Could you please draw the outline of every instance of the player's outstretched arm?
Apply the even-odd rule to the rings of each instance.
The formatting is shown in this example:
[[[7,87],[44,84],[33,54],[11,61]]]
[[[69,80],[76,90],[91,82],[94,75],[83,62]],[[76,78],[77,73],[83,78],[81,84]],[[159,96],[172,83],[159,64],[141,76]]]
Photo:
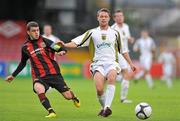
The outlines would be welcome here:
[[[59,40],[55,43],[60,46],[64,46],[64,42],[60,40]]]
[[[26,65],[26,63],[29,57],[28,56],[23,50],[22,48],[22,51],[21,60],[18,66],[13,73],[5,78],[5,82],[6,81],[10,83],[12,81],[13,81],[14,78],[23,70]]]
[[[10,83],[14,78],[12,75],[10,75],[6,77],[5,80],[6,81]]]
[[[66,43],[65,42],[64,47],[69,48],[77,48],[77,44],[75,42],[71,41],[72,42]]]
[[[77,46],[78,45],[74,42],[65,43],[62,41],[58,41],[56,44],[63,47],[68,48],[76,48]]]

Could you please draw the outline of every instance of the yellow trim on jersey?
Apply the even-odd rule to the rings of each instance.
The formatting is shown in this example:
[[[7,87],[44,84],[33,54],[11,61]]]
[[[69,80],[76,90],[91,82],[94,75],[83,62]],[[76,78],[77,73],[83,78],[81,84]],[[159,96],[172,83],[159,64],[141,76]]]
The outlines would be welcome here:
[[[91,36],[89,46],[89,52],[91,60],[93,61],[93,59],[95,52],[94,42]]]
[[[118,50],[117,43],[115,43],[115,52],[116,62],[118,62],[118,52],[119,54]]]
[[[120,33],[118,31],[117,34],[118,32],[117,41],[119,49],[119,54],[121,51],[122,47],[122,43],[120,42],[122,42],[120,37]]]
[[[123,45],[123,41],[121,41],[121,37],[119,32],[118,31],[114,29],[117,33],[116,38],[115,50],[116,52],[116,60],[118,63],[118,53],[121,53]]]
[[[82,45],[88,40],[92,33],[88,33],[91,31],[89,30],[88,30],[85,35],[82,41],[78,46],[81,46]]]
[[[120,33],[116,30],[115,30],[117,33],[116,38],[117,36],[116,41],[117,41],[117,45],[119,53],[121,53],[123,46],[123,41],[121,39]]]

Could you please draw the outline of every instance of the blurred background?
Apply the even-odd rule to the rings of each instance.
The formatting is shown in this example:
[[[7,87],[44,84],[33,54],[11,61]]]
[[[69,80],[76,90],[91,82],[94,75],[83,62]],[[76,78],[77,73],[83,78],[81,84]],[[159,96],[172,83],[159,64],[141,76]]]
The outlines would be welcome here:
[[[25,42],[26,34],[26,23],[33,20],[38,22],[41,30],[45,24],[50,24],[53,28],[53,34],[55,35],[65,42],[68,42],[75,37],[83,33],[87,30],[96,27],[98,24],[96,18],[96,11],[103,7],[110,9],[112,13],[117,9],[122,9],[125,14],[125,22],[129,25],[132,36],[136,39],[140,37],[140,31],[143,29],[147,29],[155,41],[157,48],[156,57],[155,57],[151,71],[152,76],[155,78],[160,78],[162,75],[162,64],[157,61],[157,59],[160,53],[163,43],[167,43],[166,46],[167,49],[174,54],[177,63],[175,71],[174,78],[180,78],[180,64],[177,62],[180,62],[180,0],[27,0],[29,1],[21,0],[1,0],[0,3],[0,77],[4,77],[8,74],[13,72],[17,65],[20,60],[21,54],[21,45]],[[62,57],[58,57],[58,61],[61,65],[61,71],[65,77],[80,78],[78,77],[90,78],[89,68],[90,60],[87,47],[81,49],[71,49],[66,55]],[[138,53],[133,53],[132,48],[133,44],[129,44],[130,51],[130,55],[133,60],[138,63]],[[30,67],[29,65],[21,72],[20,76],[30,76]],[[113,20],[111,20],[109,25],[113,25]]]

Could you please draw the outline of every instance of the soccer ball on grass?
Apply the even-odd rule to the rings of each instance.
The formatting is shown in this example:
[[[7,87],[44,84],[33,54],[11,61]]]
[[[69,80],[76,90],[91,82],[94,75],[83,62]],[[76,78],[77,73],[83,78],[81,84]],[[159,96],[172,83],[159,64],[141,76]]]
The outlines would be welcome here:
[[[143,103],[139,103],[135,108],[135,113],[138,118],[144,120],[150,117],[152,112],[152,108],[151,107],[148,103],[142,102]]]

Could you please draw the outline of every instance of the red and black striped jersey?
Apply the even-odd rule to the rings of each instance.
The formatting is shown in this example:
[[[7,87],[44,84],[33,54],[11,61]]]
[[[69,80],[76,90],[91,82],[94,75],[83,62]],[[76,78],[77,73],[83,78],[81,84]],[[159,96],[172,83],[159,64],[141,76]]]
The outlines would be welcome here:
[[[60,69],[57,62],[54,59],[55,52],[64,51],[66,51],[66,49],[61,47],[61,48],[56,49],[52,46],[56,45],[51,40],[44,38],[40,36],[38,40],[29,40],[23,44],[22,49],[21,61],[19,64],[17,68],[12,75],[14,76],[14,77],[18,75],[26,65],[27,60],[30,59],[31,68],[32,78],[34,79],[40,77],[44,77],[48,75],[53,75],[60,74]]]

